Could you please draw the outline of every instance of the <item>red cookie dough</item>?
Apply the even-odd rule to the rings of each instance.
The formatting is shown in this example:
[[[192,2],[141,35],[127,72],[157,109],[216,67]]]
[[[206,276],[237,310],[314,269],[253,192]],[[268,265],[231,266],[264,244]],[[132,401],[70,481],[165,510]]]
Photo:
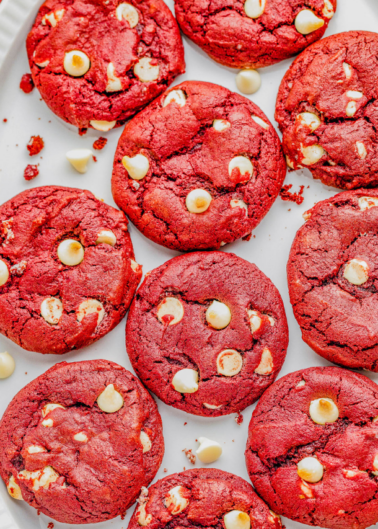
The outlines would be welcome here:
[[[54,186],[46,186],[24,191],[0,207],[0,332],[25,349],[35,352],[61,354],[90,344],[103,336],[115,327],[124,316],[133,297],[142,274],[141,268],[134,260],[133,248],[127,228],[127,220],[123,213],[105,204],[88,191]],[[84,257],[80,263],[75,265],[65,265],[58,256],[58,249],[65,240],[72,240]],[[107,242],[103,240],[104,234],[113,239]]]
[[[221,470],[200,468],[170,475],[153,484],[148,490],[144,488],[138,501],[139,503],[130,521],[128,529],[138,529],[141,525],[158,529],[163,529],[167,527],[175,527],[193,529],[197,527],[225,527],[224,517],[229,513],[236,510],[249,515],[251,527],[255,529],[278,529],[282,527],[280,517],[271,512],[267,506],[257,495],[249,483],[237,476]]]
[[[378,185],[378,99],[378,34],[364,31],[354,31],[334,35],[326,38],[306,49],[293,63],[283,79],[278,93],[275,117],[283,134],[283,146],[289,167],[296,169],[306,166],[312,173],[313,177],[328,185],[345,189]]]
[[[27,51],[34,82],[48,106],[60,118],[82,130],[92,127],[102,131],[118,126],[153,100],[172,82],[175,77],[185,71],[184,52],[178,27],[169,9],[162,0],[132,0],[125,2],[118,0],[47,0],[39,10],[35,23],[27,39]],[[89,71],[76,77],[67,73],[64,64],[66,53],[74,51],[84,52],[90,62]],[[137,64],[142,65],[143,77],[139,72]],[[77,64],[81,59],[75,59]]]
[[[335,367],[317,367],[294,372],[280,379],[265,392],[253,413],[250,425],[246,453],[247,469],[257,492],[275,512],[301,523],[333,529],[362,529],[378,523],[378,424],[375,420],[378,415],[378,386],[365,376]],[[308,468],[308,462],[298,463],[308,457],[315,458],[317,467],[323,467],[321,479],[311,483],[308,473],[303,479],[302,464]],[[321,424],[312,420],[319,417],[314,413],[320,400],[323,406],[332,408],[332,417],[328,413],[328,422]]]
[[[238,412],[255,402],[278,375],[285,358],[288,341],[288,328],[283,304],[279,292],[269,279],[254,265],[230,253],[218,252],[196,252],[174,258],[150,273],[143,282],[131,306],[126,329],[126,339],[127,351],[134,369],[145,385],[167,404],[196,415],[217,416]],[[197,373],[199,387],[192,393],[180,392],[173,386],[178,373],[188,369]],[[216,328],[208,322],[207,311],[212,311],[214,300],[229,309],[229,324],[222,328]],[[178,311],[172,304],[172,297],[178,306]]]
[[[104,360],[71,363],[59,363],[29,384],[17,394],[9,405],[0,423],[0,474],[13,496],[19,491],[19,497],[44,514],[62,523],[71,524],[95,523],[110,519],[122,514],[133,504],[141,489],[152,481],[162,461],[164,450],[161,419],[156,404],[142,385],[131,373],[115,363]],[[104,390],[111,385],[121,398],[121,409],[113,412],[103,412],[97,400]],[[54,409],[44,407],[49,404],[60,405]]]
[[[144,235],[154,241],[170,248],[183,251],[206,249],[216,249],[239,238],[248,236],[266,214],[280,191],[286,170],[278,136],[269,121],[257,106],[247,99],[220,86],[204,82],[190,81],[181,84],[159,98],[127,124],[119,141],[115,157],[112,184],[112,190],[115,201]],[[211,195],[211,205],[202,213],[189,212],[186,202],[188,194],[198,188]],[[148,164],[148,171],[139,180],[134,180],[121,162],[129,157],[133,163],[137,156]],[[237,167],[229,167],[231,160],[240,157],[253,170],[241,173]]]
[[[175,0],[175,9],[178,22],[183,32],[209,55],[212,59],[226,66],[237,68],[258,68],[267,66],[291,57],[322,37],[336,9],[336,0],[260,0],[218,0],[214,2],[209,2],[202,0]],[[305,35],[300,33],[296,28],[295,22],[298,14],[304,10],[311,10],[315,16],[324,21],[324,25],[318,29]],[[258,12],[249,10],[258,6]],[[247,15],[247,11],[250,15],[254,14],[255,18]]]
[[[304,341],[318,353],[330,361],[352,368],[364,368],[378,372],[378,295],[376,286],[378,279],[378,190],[361,189],[340,193],[329,199],[320,202],[303,215],[308,220],[297,233],[292,246],[287,267],[289,291],[294,314],[301,328]]]

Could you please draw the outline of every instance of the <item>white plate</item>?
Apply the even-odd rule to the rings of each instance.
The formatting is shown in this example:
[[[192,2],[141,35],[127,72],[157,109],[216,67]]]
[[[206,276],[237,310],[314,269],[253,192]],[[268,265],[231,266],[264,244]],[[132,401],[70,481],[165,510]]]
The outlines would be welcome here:
[[[110,184],[113,156],[121,129],[114,130],[107,134],[109,141],[104,150],[97,153],[98,163],[92,163],[87,174],[81,176],[73,170],[65,159],[66,150],[79,147],[91,147],[94,139],[100,136],[92,131],[82,138],[54,117],[35,90],[27,96],[18,89],[21,75],[29,71],[24,41],[40,3],[33,0],[3,0],[0,9],[0,204],[23,190],[38,186],[55,184],[89,189],[113,206]],[[302,183],[306,185],[303,204],[299,206],[278,198],[268,215],[254,232],[255,237],[248,242],[239,241],[224,248],[256,264],[278,287],[285,303],[290,329],[290,342],[287,358],[280,376],[302,368],[328,364],[302,342],[299,328],[293,317],[287,291],[286,262],[295,231],[304,223],[301,214],[320,200],[332,196],[336,191],[312,180],[308,170],[288,175],[285,183],[292,183],[295,192]],[[253,406],[243,412],[244,422],[240,427],[234,422],[234,415],[213,419],[198,418],[168,407],[159,401],[159,409],[163,419],[166,448],[166,454],[156,479],[165,477],[164,468],[173,473],[192,467],[182,451],[186,448],[196,449],[198,436],[207,436],[220,442],[224,448],[224,455],[212,466],[232,472],[248,480],[243,454],[247,437],[247,430]],[[57,362],[107,358],[131,369],[125,349],[124,335],[125,319],[118,327],[100,341],[87,348],[59,357],[52,355],[45,356],[25,351],[0,335],[0,351],[8,350],[16,360],[17,366],[14,375],[6,380],[0,380],[0,416],[13,397],[22,387]],[[326,34],[350,30],[376,30],[378,19],[378,0],[339,0],[338,10]],[[222,67],[211,60],[193,44],[185,39],[187,73],[176,80],[176,84],[186,79],[215,82],[235,91],[235,71]],[[9,497],[0,479],[0,529],[46,529],[50,520],[23,502],[16,502]],[[261,71],[263,87],[252,98],[274,123],[274,105],[279,84],[291,61],[287,61]],[[143,264],[144,273],[160,265],[178,253],[160,247],[143,237],[134,227],[129,226],[138,262]],[[29,158],[26,146],[30,136],[39,134],[45,139],[45,147],[40,156]],[[124,521],[120,518],[86,527],[100,529],[126,529],[133,507]],[[22,177],[27,163],[40,163],[40,176],[28,183]],[[284,524],[290,529],[298,528],[302,525],[285,519]],[[55,529],[67,529],[73,527],[54,522]],[[169,7],[173,9],[173,0],[168,0]],[[368,375],[377,380],[378,375]]]

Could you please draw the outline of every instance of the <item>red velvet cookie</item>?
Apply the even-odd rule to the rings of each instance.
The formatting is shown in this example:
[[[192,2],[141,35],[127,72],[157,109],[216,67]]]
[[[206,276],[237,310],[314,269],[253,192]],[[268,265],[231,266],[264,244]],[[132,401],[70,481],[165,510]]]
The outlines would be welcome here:
[[[376,286],[378,279],[378,246],[377,242],[378,228],[378,190],[361,189],[340,193],[327,200],[321,201],[304,215],[307,221],[297,233],[292,246],[287,267],[289,291],[294,314],[301,328],[303,340],[319,354],[332,362],[353,368],[364,368],[378,372],[378,295]]]
[[[141,487],[147,486],[153,479],[162,461],[164,450],[161,419],[154,401],[138,380],[121,366],[105,360],[58,364],[29,384],[16,395],[8,407],[0,423],[0,471],[10,493],[15,499],[24,500],[41,512],[62,523],[73,524],[95,523],[110,519],[124,513],[140,493]]]
[[[183,32],[209,55],[212,59],[226,66],[237,68],[255,68],[267,66],[291,57],[322,37],[336,9],[336,0],[256,0],[219,0],[212,2],[201,0],[175,0],[175,9],[178,22]]]
[[[127,324],[126,337],[127,350],[134,369],[145,385],[167,404],[196,415],[218,416],[240,411],[257,400],[265,389],[274,381],[284,362],[288,341],[288,330],[284,308],[279,292],[269,279],[254,265],[230,253],[218,252],[196,252],[174,258],[150,273],[143,282],[131,306]]]
[[[220,86],[204,82],[191,81],[183,83],[154,101],[151,105],[127,124],[119,141],[115,157],[112,184],[113,195],[116,202],[143,234],[155,242],[176,250],[216,249],[241,237],[248,236],[266,214],[280,191],[286,170],[278,136],[266,117],[257,106],[247,99]]]
[[[39,10],[35,23],[27,39],[27,52],[34,82],[50,109],[61,118],[82,130],[91,127],[101,131],[106,131],[122,123],[158,96],[173,80],[176,76],[185,71],[184,52],[178,27],[169,9],[162,0],[131,0],[127,2],[120,0],[47,0]]]
[[[257,491],[275,512],[301,523],[333,529],[363,529],[378,522],[378,396],[377,385],[365,376],[335,367],[318,367],[298,371],[281,378],[265,392],[254,411],[250,424],[246,453],[246,462],[250,477]]]
[[[137,529],[142,526],[160,529],[175,527],[193,529],[200,527],[225,527],[225,529],[247,529],[251,526],[255,529],[278,529],[282,527],[280,517],[271,512],[267,506],[257,495],[249,483],[237,476],[221,470],[200,468],[170,475],[152,485],[149,489],[143,489],[138,505],[130,521],[128,529]]]
[[[25,349],[42,353],[62,354],[90,344],[103,336],[115,327],[124,316],[133,297],[142,274],[141,268],[134,260],[133,248],[127,228],[127,220],[123,213],[105,204],[88,191],[54,186],[46,186],[24,191],[0,207],[0,332]]]
[[[354,31],[333,35],[307,48],[293,63],[283,79],[278,94],[275,117],[283,134],[283,146],[289,167],[295,169],[306,167],[312,172],[313,177],[328,185],[346,189],[378,185],[378,134],[376,130],[378,125],[378,34],[364,31]]]

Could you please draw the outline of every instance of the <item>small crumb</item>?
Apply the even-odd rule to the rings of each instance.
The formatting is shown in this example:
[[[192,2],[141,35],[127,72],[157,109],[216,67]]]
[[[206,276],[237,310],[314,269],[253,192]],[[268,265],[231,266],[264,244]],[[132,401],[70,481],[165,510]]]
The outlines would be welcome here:
[[[4,118],[3,121],[5,123],[8,121],[7,118]]]
[[[187,425],[187,422],[184,422],[184,426]]]
[[[54,529],[54,524],[53,522],[49,522],[47,526],[47,529]]]
[[[38,165],[34,165],[28,164],[24,171],[24,176],[25,180],[29,181],[33,179],[39,175],[39,172]]]
[[[289,208],[288,210],[290,213],[291,209],[291,208]]]
[[[184,472],[186,469],[185,465],[183,468]]]
[[[27,148],[29,152],[29,155],[32,156],[39,154],[44,147],[44,143],[43,139],[39,136],[32,136],[30,139],[28,145],[27,143]]]
[[[237,415],[235,418],[235,422],[239,425],[241,425],[242,424],[244,419],[242,414],[239,411]]]
[[[97,162],[97,159],[94,155],[93,157],[93,161],[96,162]]]
[[[234,440],[231,441],[234,442]]]
[[[95,140],[93,144],[93,148],[96,150],[102,150],[106,145],[108,140],[106,139],[108,138],[101,137],[96,140]]]
[[[196,458],[195,454],[193,454],[191,449],[184,449],[181,451],[183,451],[190,462],[194,465],[196,462]]]
[[[295,202],[298,205],[302,204],[302,203],[304,199],[303,195],[304,185],[301,185],[300,188],[299,192],[295,193],[290,192],[291,187],[292,189],[292,184],[288,184],[290,185],[284,185],[279,193],[282,200],[287,201]]]
[[[165,474],[168,470],[167,468],[164,468],[164,469]]]
[[[127,514],[127,511],[122,514],[121,514],[120,518],[121,516],[121,520],[124,520]]]
[[[25,375],[27,375],[27,372],[25,372]]]

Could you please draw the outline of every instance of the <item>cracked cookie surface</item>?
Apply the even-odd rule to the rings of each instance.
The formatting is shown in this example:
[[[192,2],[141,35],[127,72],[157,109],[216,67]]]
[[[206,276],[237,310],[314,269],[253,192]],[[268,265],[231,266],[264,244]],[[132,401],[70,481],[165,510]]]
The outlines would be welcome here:
[[[336,0],[298,0],[294,2],[290,0],[214,0],[210,2],[202,0],[175,0],[175,9],[178,22],[183,32],[209,55],[212,59],[226,66],[237,68],[257,68],[267,66],[291,57],[322,37],[336,9]],[[296,18],[300,12],[305,10],[312,12],[319,20],[321,27],[306,34],[301,34],[297,29],[295,24]]]
[[[287,375],[276,382],[265,392],[253,413],[250,425],[246,453],[247,470],[257,491],[275,512],[301,523],[335,529],[362,529],[378,523],[378,424],[376,420],[378,413],[378,396],[377,385],[365,376],[335,367],[304,369]],[[322,466],[322,478],[312,483],[311,476],[300,477],[299,462],[304,462],[305,458],[314,459]],[[320,400],[327,401],[338,413],[321,424],[313,419],[320,420],[313,412],[313,406]]]
[[[135,292],[142,274],[141,267],[135,263],[132,244],[127,228],[127,220],[123,213],[105,204],[88,191],[54,186],[45,186],[22,192],[0,207],[0,332],[25,349],[46,354],[62,354],[90,344],[103,336],[116,326],[124,316]],[[81,254],[82,260],[76,264],[63,264],[70,255],[63,247],[70,241]]]
[[[257,106],[247,99],[217,85],[202,82],[190,81],[176,86],[155,101],[126,125],[119,142],[115,157],[112,182],[112,190],[115,201],[144,235],[159,244],[182,251],[208,249],[216,249],[239,238],[248,236],[266,214],[280,191],[286,170],[278,136],[266,117]],[[193,197],[194,202],[198,199],[204,201],[202,211],[193,209],[193,203],[188,202],[193,192],[199,190],[203,194],[199,197]]]
[[[378,118],[378,35],[370,32],[354,31],[330,36],[309,47],[295,60],[283,79],[278,93],[275,117],[283,134],[283,147],[289,167],[296,169],[306,166],[312,173],[313,177],[328,185],[344,189],[350,189],[367,186],[378,186],[378,136],[377,132]]]
[[[41,6],[27,41],[27,52],[34,82],[50,109],[63,120],[81,129],[93,128],[104,131],[121,124],[128,118],[140,110],[167,88],[176,76],[185,71],[184,52],[178,27],[169,9],[162,0],[131,0],[127,3],[116,0],[49,0]],[[79,51],[68,73],[65,62],[68,52]],[[88,65],[81,70],[82,58]]]
[[[329,199],[320,202],[304,215],[308,220],[297,232],[291,249],[287,267],[289,292],[294,314],[301,328],[303,340],[319,354],[332,362],[353,368],[364,368],[378,372],[378,318],[377,314],[378,300],[377,286],[378,224],[378,191],[373,189],[361,189],[340,193]]]
[[[70,524],[97,523],[123,514],[139,495],[141,487],[149,484],[160,466],[164,451],[161,419],[154,401],[138,380],[129,372],[117,364],[104,360],[57,364],[29,384],[17,394],[9,405],[0,423],[0,463],[1,477],[8,486],[13,481],[13,494],[18,487],[24,501],[46,515],[60,522]],[[115,413],[104,413],[97,403],[98,396],[111,384],[122,397],[124,405]],[[146,450],[145,435],[150,440]]]
[[[217,469],[193,469],[165,477],[144,491],[139,499],[139,505],[134,512],[127,529],[136,529],[143,525],[150,525],[156,529],[184,527],[191,529],[206,527],[223,527],[225,517],[228,513],[238,511],[250,517],[250,526],[259,529],[280,529],[282,525],[279,516],[275,515],[257,495],[249,483],[236,475]],[[148,520],[148,524],[144,523]]]
[[[288,341],[288,331],[285,312],[279,292],[269,279],[254,265],[232,254],[221,252],[197,252],[177,257],[149,273],[138,291],[130,309],[126,332],[127,351],[134,369],[145,385],[167,404],[196,415],[218,416],[240,411],[254,402],[275,379],[284,362]]]

